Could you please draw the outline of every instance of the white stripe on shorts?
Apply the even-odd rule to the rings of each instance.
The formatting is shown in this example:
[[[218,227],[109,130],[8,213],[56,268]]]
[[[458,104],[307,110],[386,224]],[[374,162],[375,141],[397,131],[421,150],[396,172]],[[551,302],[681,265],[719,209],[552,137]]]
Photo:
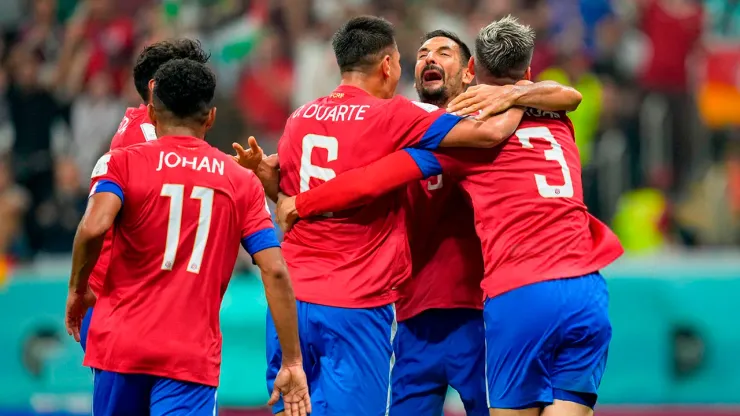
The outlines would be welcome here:
[[[392,393],[391,389],[392,383],[392,374],[393,368],[395,364],[395,353],[393,344],[397,331],[397,326],[396,311],[395,304],[391,304],[392,309],[393,313],[393,318],[391,326],[390,344],[392,353],[390,359],[389,373],[388,388],[386,408],[385,416],[389,416],[391,401]]]

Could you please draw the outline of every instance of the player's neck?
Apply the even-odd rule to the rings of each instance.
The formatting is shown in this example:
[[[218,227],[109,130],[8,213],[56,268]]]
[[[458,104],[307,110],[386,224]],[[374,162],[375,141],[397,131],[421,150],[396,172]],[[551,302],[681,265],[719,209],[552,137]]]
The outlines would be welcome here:
[[[184,126],[162,126],[161,124],[156,126],[156,132],[158,137],[170,136],[187,137],[194,137],[200,139],[204,139],[205,132],[199,131],[190,127]]]
[[[356,87],[363,90],[373,96],[380,98],[386,98],[376,80],[373,79],[364,74],[357,72],[347,72],[342,75],[342,79],[340,85]]]

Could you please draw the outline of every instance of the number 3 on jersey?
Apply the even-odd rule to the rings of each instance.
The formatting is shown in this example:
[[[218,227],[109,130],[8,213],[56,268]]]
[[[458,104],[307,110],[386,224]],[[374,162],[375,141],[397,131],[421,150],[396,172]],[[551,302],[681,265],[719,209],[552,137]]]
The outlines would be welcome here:
[[[177,184],[163,184],[161,196],[170,198],[170,204],[168,224],[164,255],[161,269],[169,271],[173,269],[179,244],[184,196],[184,186]],[[187,271],[195,274],[199,273],[210,228],[214,193],[213,189],[198,186],[194,186],[190,195],[191,199],[200,199],[200,208],[194,246],[187,267]]]
[[[328,154],[327,159],[327,163],[336,160],[338,156],[338,140],[334,137],[313,134],[309,134],[303,137],[302,144],[302,150],[299,174],[300,178],[300,192],[304,192],[310,190],[310,179],[314,178],[327,181],[336,177],[335,171],[331,169],[314,165],[311,161],[314,148],[321,148],[326,150]]]
[[[574,196],[574,190],[569,168],[566,162],[564,153],[561,146],[555,139],[551,132],[546,126],[519,129],[514,133],[523,147],[531,149],[535,147],[531,144],[531,139],[537,138],[546,140],[552,147],[544,152],[545,159],[558,162],[560,166],[564,180],[564,185],[552,185],[548,184],[545,175],[539,174],[534,175],[539,194],[543,197],[548,198],[568,198]]]

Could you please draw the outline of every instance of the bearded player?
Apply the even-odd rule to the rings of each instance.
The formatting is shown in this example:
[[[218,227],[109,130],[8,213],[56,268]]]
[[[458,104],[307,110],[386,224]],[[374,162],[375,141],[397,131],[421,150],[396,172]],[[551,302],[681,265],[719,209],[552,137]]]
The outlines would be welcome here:
[[[133,81],[136,89],[143,103],[137,107],[128,108],[111,142],[110,150],[121,148],[157,139],[154,127],[148,117],[146,104],[151,101],[150,82],[159,68],[164,64],[174,59],[187,59],[204,64],[208,61],[209,55],[201,48],[201,44],[197,41],[188,39],[174,39],[155,43],[146,47],[139,55],[133,69]],[[83,322],[80,339],[80,343],[84,352],[86,348],[88,327],[93,313],[92,305],[95,301],[95,296],[100,293],[110,260],[110,256],[112,241],[112,232],[107,234],[102,247],[100,256],[90,276],[90,291],[87,295],[87,301],[90,306]]]
[[[479,240],[475,232],[472,211],[453,176],[439,175],[409,185],[406,189],[408,232],[412,261],[412,278],[401,289],[401,297],[396,301],[398,329],[394,343],[396,362],[392,376],[392,396],[390,415],[441,415],[449,386],[459,393],[468,416],[488,415],[485,392],[484,347],[481,342],[484,332],[480,283],[483,275],[483,263]],[[426,34],[418,51],[415,72],[415,85],[420,101],[444,108],[455,97],[465,91],[473,79],[473,74],[466,68],[472,53],[456,34],[442,30],[437,30]]]
[[[591,416],[596,402],[599,384],[604,373],[611,334],[606,283],[599,271],[620,256],[623,250],[616,236],[603,224],[589,214],[583,200],[580,161],[571,124],[564,112],[510,109],[523,115],[522,122],[510,138],[494,149],[463,150],[429,153],[438,163],[439,168],[456,176],[473,206],[477,233],[481,240],[485,266],[483,282],[486,361],[486,386],[490,416]],[[511,85],[530,76],[529,66],[534,48],[534,31],[508,16],[484,28],[476,39],[476,57],[469,66],[481,84],[509,86],[503,89],[486,85],[472,88],[454,99],[448,109],[469,114],[481,108],[508,108],[518,89]],[[347,208],[393,189],[403,183],[424,177],[403,152],[397,152],[369,166],[346,173],[294,198],[285,199],[279,211],[282,223],[297,214],[302,218]]]
[[[298,301],[302,348],[312,353],[306,365],[316,415],[329,414],[377,415],[387,413],[391,399],[390,376],[394,363],[393,342],[397,326],[394,303],[399,298],[398,287],[410,277],[410,255],[407,242],[403,195],[388,195],[357,210],[338,213],[326,221],[304,222],[286,235],[283,247]],[[400,77],[400,58],[395,41],[393,27],[384,19],[372,16],[352,18],[334,34],[333,46],[343,81],[332,94],[301,106],[289,118],[279,144],[280,189],[291,195],[302,192],[345,171],[378,159],[404,147],[423,171],[431,161],[422,150],[450,146],[491,147],[508,137],[519,121],[517,117],[505,114],[481,122],[452,115],[432,105],[412,102],[394,94]],[[268,387],[274,378],[275,360],[281,355],[272,330],[273,320],[267,319]],[[542,99],[541,85],[524,89],[520,103]],[[563,96],[572,96],[569,89],[559,87]],[[346,391],[363,391],[361,395],[347,396]],[[266,185],[266,189],[277,190],[277,185]],[[281,412],[279,405],[272,412]]]

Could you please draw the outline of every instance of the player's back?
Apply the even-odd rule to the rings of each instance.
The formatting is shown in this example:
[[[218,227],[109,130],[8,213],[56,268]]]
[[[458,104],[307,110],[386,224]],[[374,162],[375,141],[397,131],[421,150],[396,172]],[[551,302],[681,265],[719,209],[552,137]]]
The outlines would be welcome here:
[[[389,304],[397,299],[396,286],[410,275],[410,257],[405,229],[402,192],[384,196],[361,208],[333,214],[331,218],[301,220],[285,236],[283,247],[297,299],[308,302],[344,307],[371,307]],[[389,120],[393,117],[394,105],[403,98],[384,100],[373,97],[354,87],[342,86],[329,96],[318,99],[297,109],[289,119],[278,147],[281,173],[280,187],[287,195],[295,195],[351,169],[364,166],[402,147],[401,134]]]
[[[142,104],[138,107],[128,107],[120,123],[118,128],[111,141],[110,150],[121,148],[157,139],[154,127],[149,119],[146,106]],[[98,260],[90,276],[89,284],[93,292],[97,294],[100,291],[104,277],[109,265],[112,245],[112,239],[113,231],[110,231],[105,237]]]
[[[615,260],[623,252],[618,239],[606,226],[588,213],[583,197],[580,160],[571,123],[564,113],[529,109],[514,135],[494,151],[465,153],[464,159],[475,161],[461,184],[471,198],[476,218],[476,225],[482,244],[485,262],[484,292],[490,297],[527,284],[545,280],[579,276],[597,271]]]
[[[245,192],[237,192],[250,174],[228,157],[202,140],[190,137],[165,137],[160,139],[111,152],[108,156],[116,161],[115,165],[96,168],[94,176],[110,175],[109,169],[116,169],[112,177],[119,178],[123,189],[123,206],[116,225],[111,261],[95,311],[90,331],[90,343],[85,365],[121,372],[142,372],[211,385],[217,385],[221,346],[219,323],[220,304],[234,268],[246,210]],[[127,362],[114,362],[114,358],[127,357]],[[105,349],[116,349],[115,356]]]

